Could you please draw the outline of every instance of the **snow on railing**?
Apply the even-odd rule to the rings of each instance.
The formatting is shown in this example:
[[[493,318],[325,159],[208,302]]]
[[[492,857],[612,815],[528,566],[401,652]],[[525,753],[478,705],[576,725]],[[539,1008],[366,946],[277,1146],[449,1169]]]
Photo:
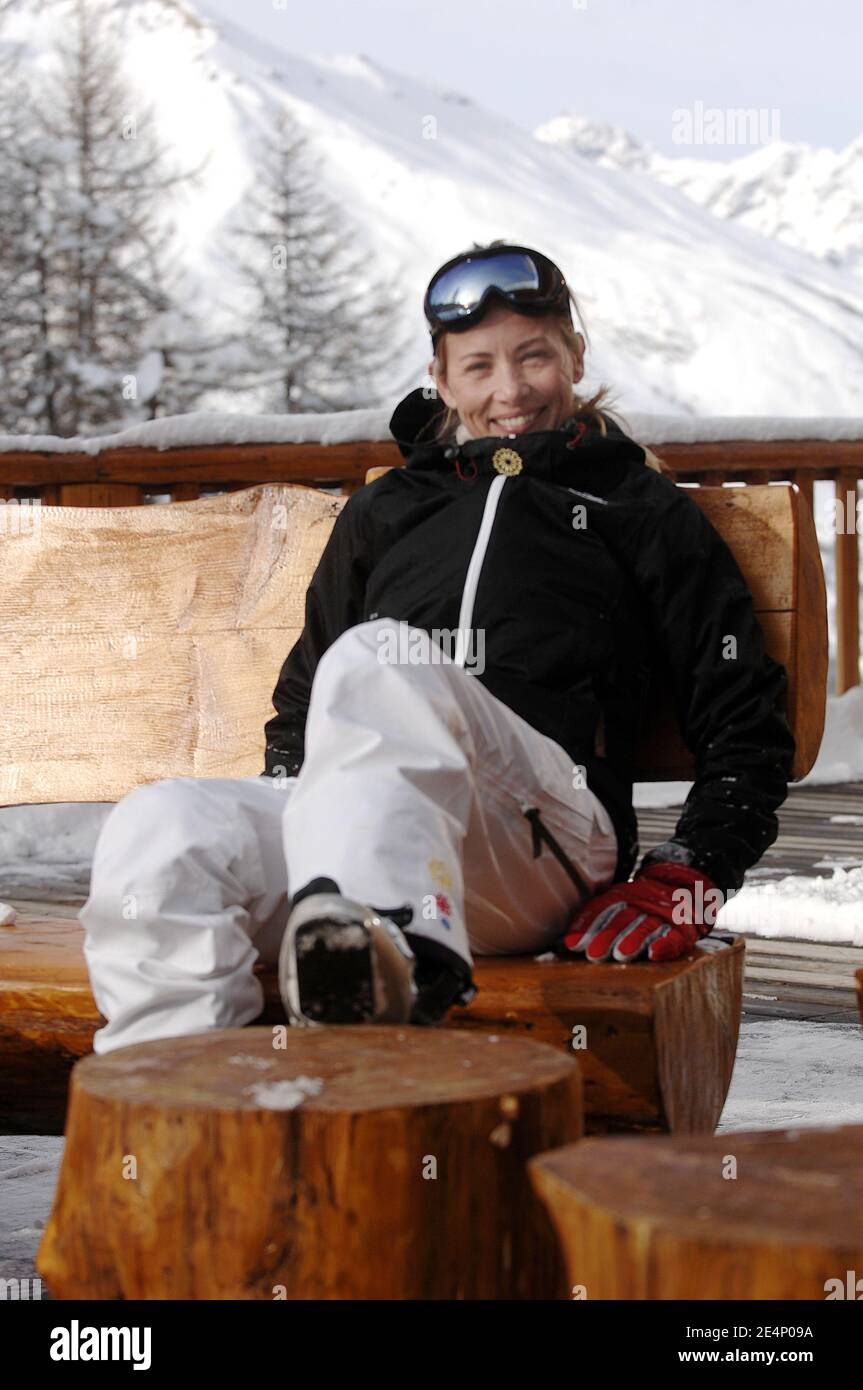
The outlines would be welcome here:
[[[322,414],[257,414],[198,412],[146,421],[112,433],[93,436],[64,438],[50,435],[0,435],[0,453],[30,452],[96,455],[110,449],[138,446],[160,450],[194,447],[262,443],[314,443],[330,445],[361,441],[374,442],[390,441],[389,421],[398,401],[394,400],[390,406]],[[733,441],[863,441],[863,418],[752,416],[674,416],[634,412],[617,412],[633,437],[650,444],[686,444]]]

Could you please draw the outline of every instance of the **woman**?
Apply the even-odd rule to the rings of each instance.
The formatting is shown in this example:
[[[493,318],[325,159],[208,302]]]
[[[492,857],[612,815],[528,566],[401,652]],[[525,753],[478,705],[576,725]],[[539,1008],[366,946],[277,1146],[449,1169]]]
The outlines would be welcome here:
[[[133,791],[108,816],[96,850],[90,898],[81,915],[96,1000],[109,1022],[96,1036],[96,1052],[149,1038],[249,1022],[262,1008],[253,960],[279,957],[282,998],[292,1023],[435,1022],[473,994],[471,955],[559,950],[598,960],[672,960],[709,931],[712,918],[690,907],[736,887],[777,836],[776,810],[786,795],[795,742],[779,708],[787,673],[766,655],[748,590],[733,556],[697,506],[601,408],[604,392],[584,402],[572,389],[582,379],[585,340],[572,321],[573,298],[557,265],[528,248],[497,242],[457,256],[434,274],[424,298],[438,399],[416,390],[397,409],[390,425],[407,462],[347,499],[307,591],[304,630],[282,667],[266,732],[265,774],[243,779],[172,779]],[[631,770],[650,665],[656,659],[668,670],[683,733],[696,756],[696,779],[671,840],[649,851],[630,882],[638,851]]]

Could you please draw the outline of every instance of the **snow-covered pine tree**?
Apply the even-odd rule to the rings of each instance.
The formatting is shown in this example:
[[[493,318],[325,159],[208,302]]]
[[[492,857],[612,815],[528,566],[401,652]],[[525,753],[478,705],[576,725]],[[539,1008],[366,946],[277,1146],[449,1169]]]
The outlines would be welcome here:
[[[43,432],[61,435],[104,432],[156,413],[139,387],[139,368],[165,392],[164,373],[156,373],[154,354],[163,347],[156,339],[168,323],[173,344],[195,339],[195,326],[176,300],[180,273],[172,259],[173,228],[164,224],[165,201],[172,189],[196,176],[169,169],[165,150],[155,134],[153,114],[123,74],[122,47],[106,0],[55,0],[51,8],[68,18],[68,37],[57,41],[56,65],[48,76],[43,69],[29,75],[29,94],[20,96],[17,116],[5,105],[10,132],[0,162],[5,188],[0,200],[0,285],[10,290],[9,314],[0,325],[0,367],[11,377],[10,393],[1,406],[4,429],[14,432]],[[184,381],[181,369],[172,371],[170,393],[171,412],[192,408],[203,389],[195,371]]]
[[[206,398],[210,392],[222,393],[226,376],[229,380],[238,364],[238,349],[233,328],[220,330],[207,328],[195,312],[177,306],[153,317],[141,337],[139,357],[134,373],[139,412],[135,418],[152,419],[187,413],[191,410],[206,408]],[[200,294],[200,284],[190,281],[186,294],[177,293],[177,298],[191,303],[195,293]]]
[[[40,414],[44,404],[31,385],[37,372],[42,378],[44,393],[46,377],[40,318],[42,306],[38,222],[39,165],[31,169],[27,157],[27,90],[19,75],[19,55],[0,32],[0,306],[0,432],[30,432],[25,422],[34,399]],[[0,22],[11,6],[0,0]]]
[[[312,144],[290,112],[282,108],[262,138],[252,189],[241,212],[227,230],[225,255],[233,260],[243,295],[241,345],[243,362],[226,385],[237,391],[254,391],[258,408],[274,413],[337,411],[379,404],[380,394],[389,395],[385,373],[394,368],[401,375],[407,343],[399,329],[401,299],[396,282],[388,283],[372,269],[373,251],[362,247],[358,230],[327,194],[313,166]]]

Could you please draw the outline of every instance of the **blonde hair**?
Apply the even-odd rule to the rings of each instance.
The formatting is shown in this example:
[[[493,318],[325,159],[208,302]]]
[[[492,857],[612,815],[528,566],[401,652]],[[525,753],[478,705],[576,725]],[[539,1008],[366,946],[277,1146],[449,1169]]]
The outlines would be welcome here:
[[[580,307],[571,289],[566,286],[573,313],[573,323],[565,312],[555,312],[542,316],[555,319],[558,323],[562,363],[578,355],[580,348],[575,322],[581,331],[586,346],[589,346],[589,336]],[[612,409],[609,403],[613,398],[609,387],[604,385],[588,399],[573,391],[573,414],[593,420],[598,426],[603,436],[607,435],[607,418],[623,427],[625,423]],[[447,406],[433,435],[434,443],[453,443],[461,418],[455,408]],[[436,379],[447,375],[447,345],[448,331],[444,330],[437,339],[432,364],[432,376]],[[673,471],[645,446],[640,446],[644,449],[646,465],[656,471],[674,477]],[[471,250],[486,250],[498,245],[508,245],[502,238],[484,245],[475,242]]]

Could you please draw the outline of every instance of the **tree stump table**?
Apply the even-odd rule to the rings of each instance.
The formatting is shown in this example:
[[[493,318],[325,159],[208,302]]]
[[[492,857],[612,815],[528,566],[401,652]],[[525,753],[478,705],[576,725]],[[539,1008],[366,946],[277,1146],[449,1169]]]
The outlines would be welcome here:
[[[577,1061],[546,1046],[525,1040],[428,1028],[366,1025],[359,1027],[233,1029],[136,1045],[79,1061],[73,1070],[65,1149],[54,1207],[38,1253],[38,1270],[58,1298],[268,1299],[557,1298],[567,1294],[562,1258],[551,1222],[527,1180],[527,1158],[582,1135],[582,1085]]]
[[[858,1297],[863,1293],[863,1126],[725,1133],[712,1137],[597,1137],[528,1160],[532,1184],[546,1205],[560,1237],[573,1297],[600,1299],[795,1300]]]

